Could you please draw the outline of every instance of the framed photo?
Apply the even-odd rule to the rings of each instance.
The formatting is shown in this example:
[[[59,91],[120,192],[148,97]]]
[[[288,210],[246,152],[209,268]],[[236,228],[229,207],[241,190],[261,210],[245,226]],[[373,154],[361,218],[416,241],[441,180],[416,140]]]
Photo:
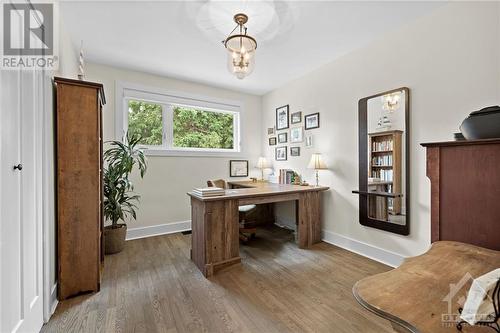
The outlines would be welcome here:
[[[283,133],[278,133],[278,143],[286,143],[288,139],[287,133],[285,132]]]
[[[289,105],[285,105],[276,109],[276,130],[286,129],[289,128]]]
[[[308,148],[313,148],[313,137],[312,135],[308,135],[306,136],[305,137],[305,147]]]
[[[276,128],[272,127],[267,129],[268,135],[271,135],[275,133],[275,129]]]
[[[287,147],[285,146],[281,147],[279,147],[275,148],[275,157],[276,161],[286,161],[287,159]]]
[[[230,160],[230,177],[247,177],[248,175],[248,160]]]
[[[300,147],[290,147],[290,156],[300,156]]]
[[[312,114],[307,115],[304,117],[305,125],[305,129],[307,130],[312,129],[319,128],[319,113],[314,113]]]
[[[276,137],[273,137],[269,138],[269,145],[272,146],[276,145],[277,144],[277,140]]]
[[[296,112],[291,114],[291,124],[293,124],[300,123],[302,120],[302,112]]]
[[[303,142],[303,132],[302,127],[295,127],[290,129],[290,142],[293,143],[298,143]]]

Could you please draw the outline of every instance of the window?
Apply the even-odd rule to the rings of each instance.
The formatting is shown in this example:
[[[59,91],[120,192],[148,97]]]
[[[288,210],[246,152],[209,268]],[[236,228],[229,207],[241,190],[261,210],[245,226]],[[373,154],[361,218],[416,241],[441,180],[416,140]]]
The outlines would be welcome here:
[[[130,135],[139,135],[141,138],[140,144],[147,146],[161,146],[163,142],[163,110],[162,105],[138,100],[128,100],[128,131]]]
[[[132,135],[140,135],[141,139],[140,144],[147,149],[147,153],[153,155],[232,155],[237,155],[240,151],[240,105],[235,102],[223,102],[197,97],[154,91],[150,89],[125,87],[121,84],[117,84],[117,98],[121,97],[123,101],[123,111],[117,113],[117,125],[122,123],[117,134],[121,137],[127,132]]]

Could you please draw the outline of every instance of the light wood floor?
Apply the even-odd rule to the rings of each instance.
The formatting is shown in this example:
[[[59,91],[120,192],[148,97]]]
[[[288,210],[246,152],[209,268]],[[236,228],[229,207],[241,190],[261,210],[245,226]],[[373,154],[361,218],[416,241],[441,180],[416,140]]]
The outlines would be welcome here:
[[[388,323],[367,311],[357,304],[352,295],[351,288],[357,280],[376,273],[387,271],[389,267],[325,243],[318,244],[309,250],[298,249],[290,232],[279,228],[258,230],[258,238],[240,249],[243,264],[228,268],[209,280],[205,279],[189,259],[190,235],[176,234],[129,241],[124,252],[106,257],[104,274],[100,292],[94,295],[82,296],[60,303],[50,322],[43,327],[42,332],[257,332],[364,332],[393,332]]]

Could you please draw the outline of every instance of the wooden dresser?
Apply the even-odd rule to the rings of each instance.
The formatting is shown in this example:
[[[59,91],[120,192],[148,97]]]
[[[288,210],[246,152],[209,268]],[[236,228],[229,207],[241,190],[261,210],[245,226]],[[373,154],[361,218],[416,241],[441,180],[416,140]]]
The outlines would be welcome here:
[[[54,81],[56,93],[56,117],[57,201],[58,300],[61,300],[84,293],[98,291],[100,287],[101,266],[104,258],[102,233],[103,229],[102,156],[102,105],[106,103],[102,84],[56,77]]]
[[[427,175],[431,182],[431,241],[449,240],[462,242],[500,251],[500,139],[488,139],[486,140],[460,141],[429,143],[422,144],[427,150]],[[495,234],[499,237],[491,237]]]

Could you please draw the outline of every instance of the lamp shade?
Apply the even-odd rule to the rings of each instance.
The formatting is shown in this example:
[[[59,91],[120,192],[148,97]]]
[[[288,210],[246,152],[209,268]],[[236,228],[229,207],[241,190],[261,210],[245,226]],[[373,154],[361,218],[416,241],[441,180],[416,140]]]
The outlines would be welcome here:
[[[307,168],[312,169],[318,170],[321,169],[327,169],[327,167],[325,163],[322,158],[322,155],[318,153],[313,153],[311,157],[311,159],[307,167]]]
[[[264,157],[259,157],[257,164],[257,168],[262,169],[271,167],[270,166],[270,164],[268,160]]]

